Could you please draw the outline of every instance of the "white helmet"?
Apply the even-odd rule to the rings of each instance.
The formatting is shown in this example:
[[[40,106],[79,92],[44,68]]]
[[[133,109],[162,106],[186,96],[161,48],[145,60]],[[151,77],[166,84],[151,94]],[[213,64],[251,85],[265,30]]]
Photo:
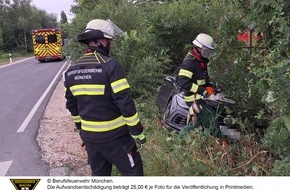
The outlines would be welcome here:
[[[123,31],[109,19],[107,20],[96,19],[92,20],[87,24],[85,32],[87,31],[96,30],[100,30],[104,33],[104,37],[109,39],[113,39],[115,36],[122,35]]]
[[[213,38],[209,35],[204,33],[200,33],[195,39],[192,43],[196,46],[202,48],[204,45],[207,49],[208,48],[212,50],[214,49],[213,44]]]
[[[77,40],[80,42],[86,43],[87,41],[88,40],[105,38],[110,39],[112,39],[117,36],[121,36],[123,35],[123,31],[115,24],[109,19],[107,20],[97,19],[93,19],[88,23],[84,32],[84,33],[81,34],[77,36]]]
[[[210,35],[203,33],[201,33],[195,38],[196,39],[192,41],[193,45],[197,47],[202,48],[201,52],[201,56],[205,58],[208,58],[210,55],[213,49],[214,49],[213,44],[213,39]]]

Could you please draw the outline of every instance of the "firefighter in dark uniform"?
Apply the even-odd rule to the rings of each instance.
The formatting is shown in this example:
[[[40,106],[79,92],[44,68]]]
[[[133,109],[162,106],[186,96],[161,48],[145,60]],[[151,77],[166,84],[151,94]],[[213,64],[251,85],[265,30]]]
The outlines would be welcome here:
[[[193,42],[193,48],[188,52],[181,65],[178,75],[178,83],[182,90],[185,94],[185,101],[189,107],[188,121],[187,126],[182,129],[179,133],[180,137],[183,137],[185,133],[191,130],[199,125],[201,125],[209,129],[210,134],[216,137],[221,137],[221,132],[218,124],[216,111],[205,102],[202,98],[206,98],[213,94],[214,94],[214,88],[210,81],[207,68],[209,57],[213,49],[213,39],[209,34],[200,33]]]
[[[89,22],[84,32],[76,37],[77,41],[87,44],[88,48],[85,54],[74,63],[64,74],[65,80],[65,89],[66,107],[70,112],[77,128],[80,129],[80,134],[81,138],[84,143],[88,156],[88,161],[92,171],[92,176],[110,176],[112,171],[112,165],[115,165],[123,176],[143,176],[143,166],[141,157],[138,148],[144,144],[146,140],[136,107],[130,93],[130,87],[126,78],[124,71],[117,60],[109,56],[112,39],[116,36],[122,34],[122,30],[115,25],[111,20],[94,19]]]

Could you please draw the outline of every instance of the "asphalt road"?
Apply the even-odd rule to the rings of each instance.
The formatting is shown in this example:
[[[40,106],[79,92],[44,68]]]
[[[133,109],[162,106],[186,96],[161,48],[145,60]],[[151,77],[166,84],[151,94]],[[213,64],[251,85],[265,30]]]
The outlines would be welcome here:
[[[40,149],[36,140],[39,125],[39,121],[43,113],[51,95],[57,83],[62,75],[63,70],[68,66],[68,59],[62,61],[41,63],[33,58],[29,58],[21,61],[6,65],[0,67],[0,151],[0,176],[49,176],[49,166],[41,160]]]

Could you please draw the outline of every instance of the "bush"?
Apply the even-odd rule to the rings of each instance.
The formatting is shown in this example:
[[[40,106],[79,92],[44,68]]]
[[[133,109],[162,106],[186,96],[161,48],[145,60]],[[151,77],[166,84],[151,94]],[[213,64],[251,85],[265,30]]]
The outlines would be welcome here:
[[[164,76],[164,70],[166,70],[167,64],[169,60],[165,50],[155,51],[148,42],[151,37],[143,33],[143,34],[138,33],[134,30],[124,36],[124,38],[119,40],[116,45],[117,51],[113,51],[113,55],[123,66],[127,74],[128,79],[131,86],[132,92],[135,98],[142,96],[148,97],[155,96],[156,92],[156,89],[160,86]]]

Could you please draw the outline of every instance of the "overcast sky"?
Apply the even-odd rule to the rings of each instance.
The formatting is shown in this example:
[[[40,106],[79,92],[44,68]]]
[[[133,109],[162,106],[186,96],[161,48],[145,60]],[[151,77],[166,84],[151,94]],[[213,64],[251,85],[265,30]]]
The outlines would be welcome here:
[[[38,8],[44,10],[48,13],[53,13],[57,15],[58,21],[60,18],[61,11],[64,11],[69,19],[70,19],[74,16],[72,15],[74,14],[70,13],[70,8],[73,3],[74,0],[32,0],[32,4],[36,6]]]

